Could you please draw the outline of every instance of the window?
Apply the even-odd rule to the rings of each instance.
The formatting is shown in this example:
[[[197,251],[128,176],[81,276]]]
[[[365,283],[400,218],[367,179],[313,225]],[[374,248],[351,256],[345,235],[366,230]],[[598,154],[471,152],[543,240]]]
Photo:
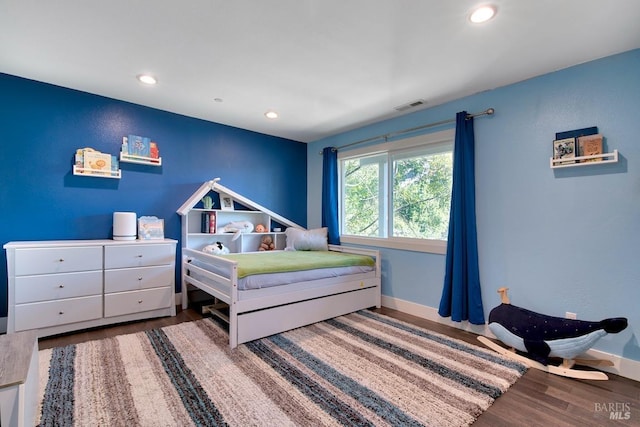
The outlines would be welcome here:
[[[454,130],[440,132],[351,151],[339,154],[341,185],[340,207],[341,215],[341,240],[352,243],[367,243],[382,246],[442,253],[446,250],[452,183],[453,144]]]

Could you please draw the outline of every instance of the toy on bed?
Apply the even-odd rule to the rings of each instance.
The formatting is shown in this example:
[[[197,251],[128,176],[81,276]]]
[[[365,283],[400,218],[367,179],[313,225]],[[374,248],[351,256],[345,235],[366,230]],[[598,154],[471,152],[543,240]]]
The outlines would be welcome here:
[[[217,255],[225,254],[229,254],[229,249],[220,242],[218,241],[214,244],[205,246],[202,250],[203,252],[212,254]]]
[[[236,240],[240,235],[242,233],[249,233],[254,230],[254,226],[251,222],[247,221],[234,221],[227,224],[223,227],[221,231],[225,233],[234,233],[232,240]]]
[[[613,366],[610,361],[587,359],[576,360],[575,358],[593,346],[598,339],[610,333],[617,333],[625,329],[628,323],[626,318],[610,318],[597,322],[568,319],[541,314],[510,304],[507,294],[507,288],[500,288],[497,292],[501,294],[501,304],[491,310],[489,317],[489,329],[500,341],[511,348],[507,349],[481,336],[477,337],[481,342],[501,354],[513,357],[531,367],[555,374],[580,379],[605,380],[609,378],[602,372],[571,369],[577,361],[582,365],[599,366]],[[563,359],[561,367],[549,364],[549,357]],[[526,353],[527,358],[516,354],[515,350]]]

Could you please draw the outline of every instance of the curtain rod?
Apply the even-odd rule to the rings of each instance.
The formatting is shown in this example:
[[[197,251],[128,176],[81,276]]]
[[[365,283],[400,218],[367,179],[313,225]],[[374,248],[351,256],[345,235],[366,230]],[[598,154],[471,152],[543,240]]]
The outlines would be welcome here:
[[[428,124],[402,130],[380,135],[366,139],[354,142],[338,147],[334,147],[333,151],[346,148],[351,146],[384,138],[386,140],[390,137],[428,128],[447,124],[456,122],[456,119],[448,119]],[[493,115],[495,112],[494,108],[489,108],[481,112],[471,114],[467,114],[466,119],[468,119],[479,116],[488,115]],[[322,154],[321,150],[318,154]]]

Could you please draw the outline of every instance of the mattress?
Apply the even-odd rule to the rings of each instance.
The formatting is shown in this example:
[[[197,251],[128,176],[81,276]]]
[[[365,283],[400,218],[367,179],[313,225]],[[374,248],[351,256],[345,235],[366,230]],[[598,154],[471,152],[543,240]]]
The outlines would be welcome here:
[[[222,256],[238,262],[238,270],[242,272],[242,277],[238,277],[238,290],[245,290],[260,289],[294,283],[368,272],[373,271],[375,267],[375,262],[371,257],[330,251],[307,251],[294,253],[279,251],[275,252],[252,254],[237,254]],[[241,267],[244,258],[249,259],[243,255],[251,255],[255,261],[255,254],[265,260],[265,264],[269,264],[269,268],[261,267],[254,269],[247,267]],[[223,276],[228,275],[224,271],[211,264],[195,259],[190,262],[196,266]],[[208,282],[208,280],[192,270],[190,274],[196,280]],[[286,258],[281,267],[277,267],[278,263]],[[266,273],[261,271],[272,271]]]

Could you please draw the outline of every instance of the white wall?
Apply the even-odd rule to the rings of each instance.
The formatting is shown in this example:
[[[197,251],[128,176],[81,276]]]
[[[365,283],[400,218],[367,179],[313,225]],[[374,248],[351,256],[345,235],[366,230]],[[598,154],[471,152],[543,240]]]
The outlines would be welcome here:
[[[603,337],[593,348],[639,362],[640,352],[637,336],[640,332],[640,132],[640,50],[634,50],[472,96],[436,107],[382,122],[308,144],[308,227],[320,226],[322,158],[318,153],[324,146],[338,146],[388,132],[453,118],[458,111],[478,112],[492,106],[497,111],[493,117],[483,117],[475,119],[477,215],[481,284],[486,316],[500,302],[495,289],[507,285],[513,304],[551,315],[563,317],[566,311],[577,313],[579,319],[598,320],[608,317],[628,317],[630,325],[624,332]],[[443,283],[444,256],[397,250],[383,249],[383,295],[429,307],[438,307]],[[551,170],[549,164],[555,132],[597,126],[605,136],[605,150],[619,149],[620,163]]]

